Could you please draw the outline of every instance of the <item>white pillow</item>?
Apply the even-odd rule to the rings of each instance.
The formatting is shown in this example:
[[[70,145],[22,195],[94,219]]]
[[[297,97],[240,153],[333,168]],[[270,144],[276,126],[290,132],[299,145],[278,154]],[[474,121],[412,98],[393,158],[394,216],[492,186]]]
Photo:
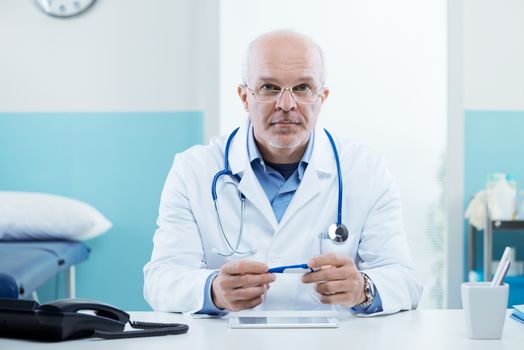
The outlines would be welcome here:
[[[11,240],[27,240],[31,239],[42,240],[51,239],[86,240],[102,234],[109,230],[112,226],[111,222],[96,209],[88,204],[81,201],[57,195],[27,192],[0,192],[0,239]]]

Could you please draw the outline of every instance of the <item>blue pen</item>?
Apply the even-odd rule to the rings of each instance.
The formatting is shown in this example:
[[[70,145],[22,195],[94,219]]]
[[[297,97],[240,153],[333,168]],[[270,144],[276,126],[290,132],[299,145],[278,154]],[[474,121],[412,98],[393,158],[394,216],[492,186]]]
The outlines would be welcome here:
[[[302,273],[309,272],[313,272],[314,270],[310,268],[307,264],[299,264],[295,265],[288,265],[270,268],[268,271],[270,273],[276,273],[295,272],[304,272]]]

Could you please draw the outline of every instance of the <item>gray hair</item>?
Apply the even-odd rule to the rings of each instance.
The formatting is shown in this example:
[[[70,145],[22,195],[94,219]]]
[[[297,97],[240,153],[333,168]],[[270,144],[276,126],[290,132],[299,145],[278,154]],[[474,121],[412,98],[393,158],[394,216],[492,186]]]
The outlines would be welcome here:
[[[287,34],[291,34],[299,36],[304,38],[312,42],[318,51],[320,57],[321,69],[321,75],[320,77],[321,81],[321,85],[324,86],[326,79],[326,65],[325,56],[323,51],[319,45],[313,40],[309,37],[301,33],[295,31],[287,30],[278,30],[270,32],[261,35],[250,42],[245,53],[242,65],[241,73],[242,83],[247,86],[249,67],[249,61],[251,52],[256,41],[261,37],[270,34],[280,34],[278,33]]]

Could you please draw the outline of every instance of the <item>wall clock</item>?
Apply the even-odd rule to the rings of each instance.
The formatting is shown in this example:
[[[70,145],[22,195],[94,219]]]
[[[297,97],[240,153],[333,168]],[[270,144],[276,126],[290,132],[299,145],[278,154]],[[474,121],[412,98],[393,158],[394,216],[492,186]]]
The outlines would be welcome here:
[[[35,1],[41,9],[43,11],[47,14],[51,16],[64,18],[68,17],[72,17],[80,14],[87,10],[97,0],[35,0]]]

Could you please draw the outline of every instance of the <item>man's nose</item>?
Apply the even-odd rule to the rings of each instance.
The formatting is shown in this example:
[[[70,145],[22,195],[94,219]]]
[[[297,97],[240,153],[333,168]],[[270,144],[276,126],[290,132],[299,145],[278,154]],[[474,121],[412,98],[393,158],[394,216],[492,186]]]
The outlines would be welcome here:
[[[296,106],[296,102],[292,93],[291,89],[287,88],[282,91],[282,92],[277,101],[275,107],[284,111],[289,111],[295,108]]]

